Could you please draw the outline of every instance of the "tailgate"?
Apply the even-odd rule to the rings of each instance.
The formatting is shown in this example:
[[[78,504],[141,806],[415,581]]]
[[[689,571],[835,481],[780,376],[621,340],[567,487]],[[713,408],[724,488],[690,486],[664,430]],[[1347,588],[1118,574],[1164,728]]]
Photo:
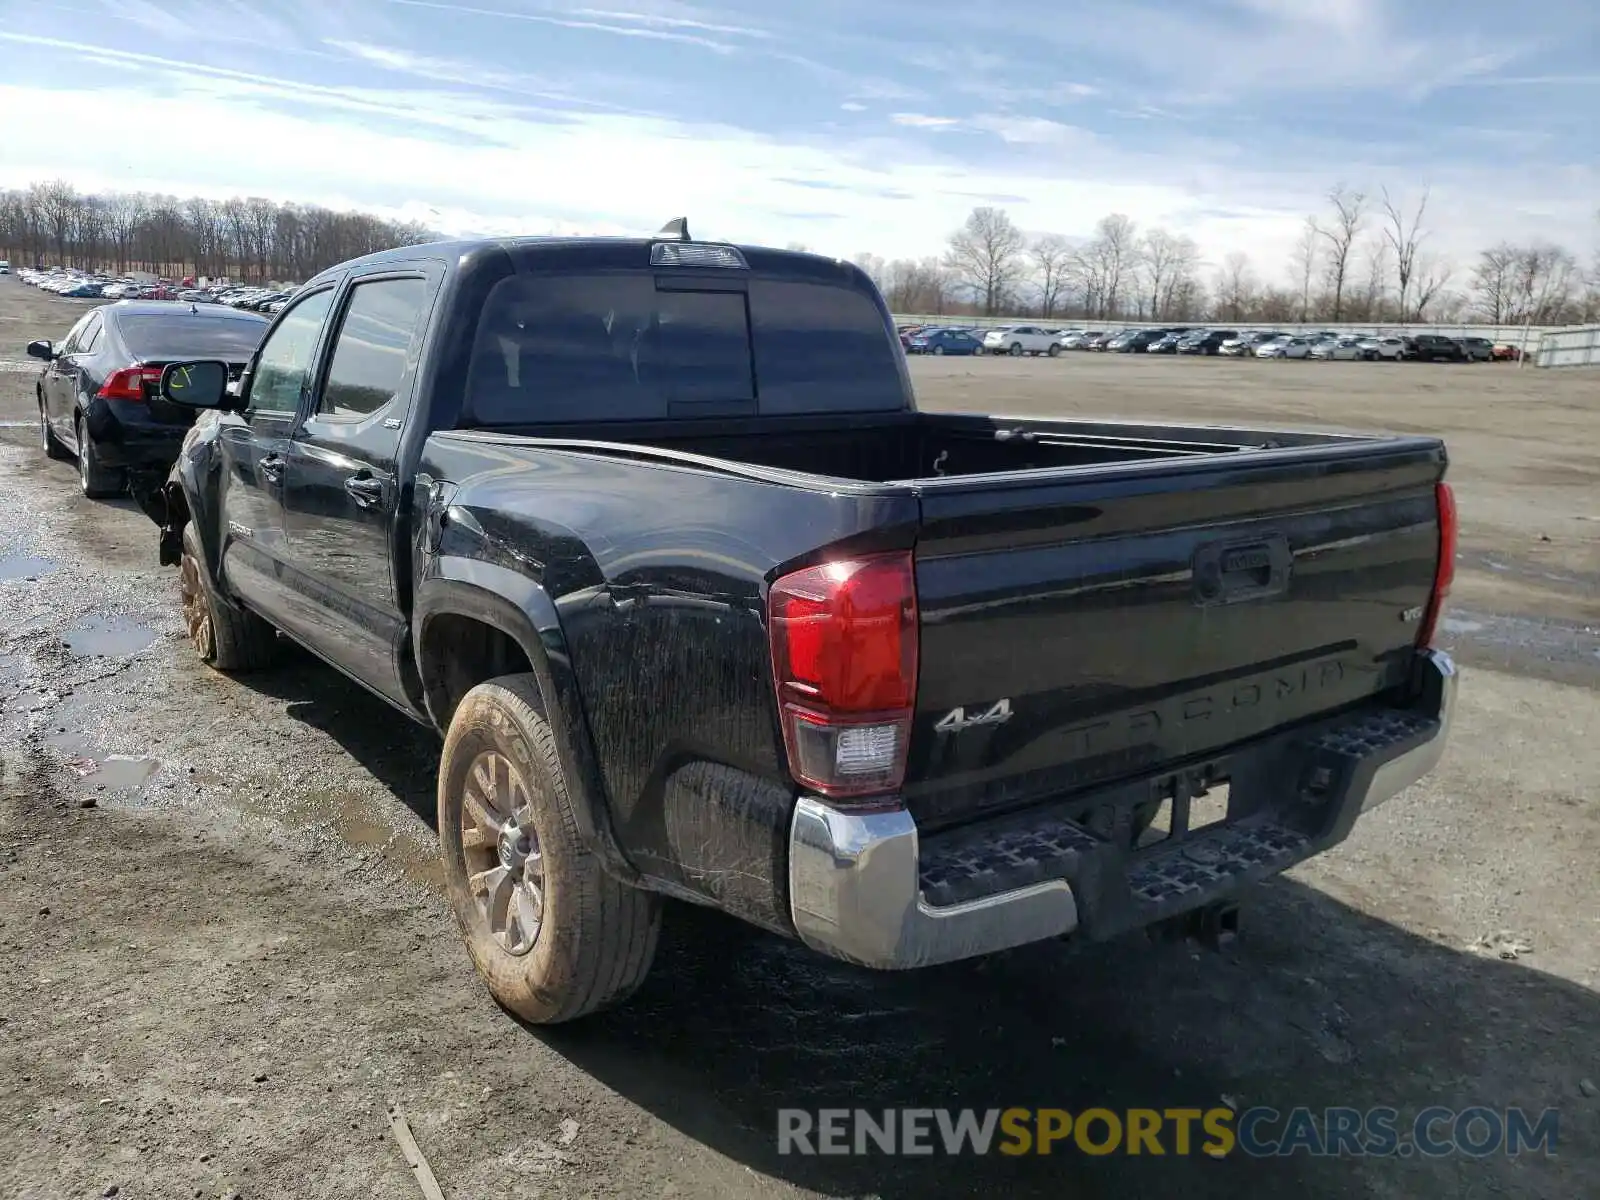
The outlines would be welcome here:
[[[1439,556],[1435,485],[1444,475],[1443,445],[1419,438],[1220,455],[1196,460],[924,482],[915,569],[922,640],[917,701],[904,796],[919,825],[931,828],[1126,776],[1145,774],[1364,700],[1404,683]]]

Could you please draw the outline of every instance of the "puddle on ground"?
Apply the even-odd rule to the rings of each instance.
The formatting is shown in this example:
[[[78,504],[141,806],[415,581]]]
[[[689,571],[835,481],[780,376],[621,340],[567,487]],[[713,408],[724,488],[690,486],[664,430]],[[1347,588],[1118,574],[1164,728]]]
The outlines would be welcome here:
[[[351,848],[375,852],[409,880],[440,894],[444,893],[444,878],[436,847],[422,844],[375,815],[373,802],[363,796],[334,789],[319,789],[286,798],[272,791],[234,790],[227,807],[280,823],[288,828],[309,829],[324,826]]]
[[[160,767],[159,760],[148,758],[113,754],[97,760],[85,757],[72,760],[68,765],[80,778],[83,786],[96,790],[133,791],[143,788]]]
[[[45,742],[75,758],[88,756],[92,757],[92,739],[84,732],[61,730],[46,737]]]
[[[65,634],[62,641],[76,654],[97,656],[133,656],[156,642],[157,634],[145,626],[125,617],[94,617],[83,621]]]
[[[51,560],[37,556],[12,554],[0,557],[0,581],[31,580],[50,573],[57,569],[57,564]]]

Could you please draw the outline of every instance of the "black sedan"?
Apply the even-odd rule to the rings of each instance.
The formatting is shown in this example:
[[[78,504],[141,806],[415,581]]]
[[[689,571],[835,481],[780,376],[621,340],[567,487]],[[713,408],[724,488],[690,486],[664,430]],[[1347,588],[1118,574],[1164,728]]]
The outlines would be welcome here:
[[[226,361],[237,373],[252,355],[270,324],[264,317],[223,307],[154,302],[124,301],[91,310],[80,319],[61,342],[37,341],[28,344],[27,354],[47,362],[36,384],[42,446],[49,458],[77,458],[83,494],[93,499],[121,495],[127,488],[129,470],[149,469],[164,474],[173,463],[195,412],[164,401],[159,392],[160,369],[168,362],[201,358]]]

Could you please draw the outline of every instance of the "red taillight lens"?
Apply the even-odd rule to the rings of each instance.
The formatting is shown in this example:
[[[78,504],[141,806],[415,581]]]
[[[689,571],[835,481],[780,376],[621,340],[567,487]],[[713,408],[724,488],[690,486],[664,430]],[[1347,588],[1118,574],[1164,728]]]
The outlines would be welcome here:
[[[1458,539],[1458,524],[1456,504],[1451,486],[1441,482],[1436,487],[1439,534],[1439,556],[1432,593],[1418,638],[1418,646],[1432,647],[1444,603],[1452,587]]]
[[[146,401],[145,384],[158,388],[162,372],[160,368],[150,368],[136,366],[120,369],[109,375],[97,393],[98,398],[139,401]]]
[[[775,581],[769,595],[769,626],[778,706],[792,773],[800,783],[828,797],[857,796],[893,790],[903,781],[917,676],[918,624],[912,556],[907,552],[836,561],[798,571]]]

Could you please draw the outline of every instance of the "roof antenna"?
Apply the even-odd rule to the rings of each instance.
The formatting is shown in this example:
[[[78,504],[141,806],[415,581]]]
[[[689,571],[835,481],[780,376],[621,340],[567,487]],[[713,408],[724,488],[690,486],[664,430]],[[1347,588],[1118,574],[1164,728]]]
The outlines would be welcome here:
[[[691,240],[687,225],[687,217],[679,217],[668,222],[658,233],[658,238],[669,239],[686,242]]]

